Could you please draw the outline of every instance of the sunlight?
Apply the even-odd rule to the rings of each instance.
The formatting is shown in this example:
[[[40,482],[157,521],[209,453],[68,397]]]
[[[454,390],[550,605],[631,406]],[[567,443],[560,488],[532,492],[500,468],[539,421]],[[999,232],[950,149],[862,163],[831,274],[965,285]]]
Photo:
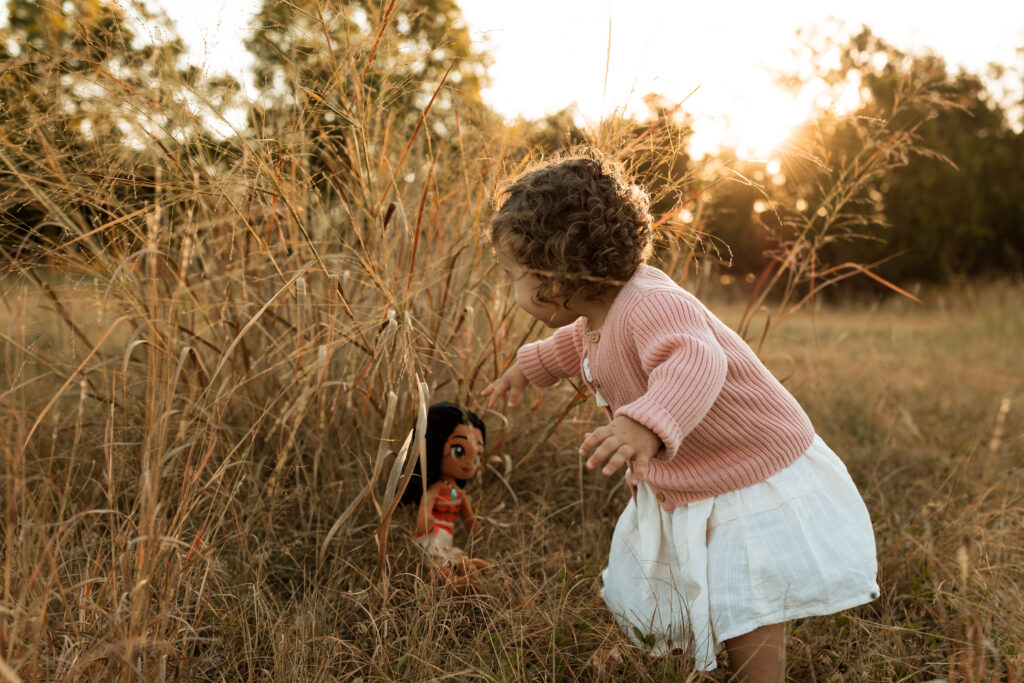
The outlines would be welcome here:
[[[691,153],[698,158],[705,154],[713,154],[723,147],[732,148],[738,158],[768,160],[778,156],[779,150],[799,125],[821,112],[837,116],[848,115],[864,104],[865,92],[858,73],[853,71],[845,81],[830,87],[820,79],[813,79],[793,94],[773,84],[766,75],[755,70],[742,82],[733,84],[741,93],[720,101],[710,92],[706,103],[696,97],[695,108],[724,112],[715,116],[697,117],[694,123],[695,133],[691,142]],[[769,175],[777,175],[777,171],[769,171]]]
[[[739,157],[748,159],[753,158],[765,159],[773,156],[778,146],[788,138],[794,128],[804,120],[809,113],[805,108],[800,107],[783,93],[776,92],[758,99],[755,106],[739,107],[730,115],[729,137],[723,143],[734,146]]]
[[[812,114],[812,105],[804,99],[798,98],[768,83],[765,75],[754,72],[746,84],[733,85],[743,92],[731,98],[731,102],[724,106],[715,104],[714,108],[727,113],[694,121],[695,134],[691,146],[692,153],[698,157],[706,153],[715,153],[720,147],[731,147],[740,159],[769,159],[776,155],[778,148],[790,136],[794,129]]]

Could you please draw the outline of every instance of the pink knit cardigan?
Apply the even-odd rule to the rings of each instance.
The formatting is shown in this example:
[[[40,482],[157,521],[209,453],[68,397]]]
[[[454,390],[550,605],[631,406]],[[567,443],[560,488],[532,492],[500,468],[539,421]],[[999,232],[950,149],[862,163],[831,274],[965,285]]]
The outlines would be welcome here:
[[[624,415],[646,426],[660,437],[665,447],[651,460],[645,479],[664,509],[739,489],[760,482],[789,465],[807,450],[815,437],[811,422],[797,402],[754,354],[748,345],[700,302],[657,268],[642,265],[618,293],[600,330],[592,331],[585,316],[558,330],[548,338],[519,348],[517,360],[529,381],[542,388],[568,376],[583,376],[582,362],[587,356],[593,382],[586,385],[607,400],[609,417]]]

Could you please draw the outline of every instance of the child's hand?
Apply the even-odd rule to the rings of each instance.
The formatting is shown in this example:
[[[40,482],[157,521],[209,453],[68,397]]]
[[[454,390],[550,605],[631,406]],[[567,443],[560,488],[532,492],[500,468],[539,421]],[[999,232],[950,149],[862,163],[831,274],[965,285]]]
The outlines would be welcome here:
[[[516,362],[515,362],[504,374],[489,385],[481,392],[481,396],[491,396],[486,407],[491,408],[499,397],[507,396],[508,407],[514,407],[518,402],[523,391],[529,383],[525,375]]]
[[[586,464],[589,469],[595,469],[607,460],[602,470],[603,475],[611,475],[626,462],[633,461],[632,483],[636,485],[644,478],[650,459],[664,446],[661,439],[650,429],[625,416],[617,416],[609,425],[602,427],[587,435],[579,450],[580,457],[591,453]]]

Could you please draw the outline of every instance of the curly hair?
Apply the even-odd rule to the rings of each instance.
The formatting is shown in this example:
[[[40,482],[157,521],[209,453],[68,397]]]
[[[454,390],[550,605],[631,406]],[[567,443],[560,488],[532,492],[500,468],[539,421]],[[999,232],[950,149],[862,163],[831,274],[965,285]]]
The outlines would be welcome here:
[[[621,168],[610,160],[571,155],[529,168],[505,184],[496,196],[497,211],[491,217],[489,234],[493,247],[507,249],[518,263],[541,280],[537,299],[549,302],[555,282],[561,285],[563,302],[578,292],[591,299],[629,279],[638,267],[646,261],[652,250],[652,221],[646,191],[624,180]]]

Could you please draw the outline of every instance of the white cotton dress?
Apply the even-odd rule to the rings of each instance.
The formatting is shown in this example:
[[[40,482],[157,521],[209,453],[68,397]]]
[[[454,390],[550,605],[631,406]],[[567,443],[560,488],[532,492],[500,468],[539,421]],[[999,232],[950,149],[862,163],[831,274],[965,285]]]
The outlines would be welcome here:
[[[716,669],[716,654],[724,641],[763,626],[809,616],[829,614],[874,600],[879,594],[874,536],[866,506],[841,461],[817,435],[807,452],[782,471],[752,486],[664,511],[644,481],[620,517],[613,535],[608,566],[603,573],[602,597],[630,638],[656,657],[678,648],[692,652],[699,670]]]

